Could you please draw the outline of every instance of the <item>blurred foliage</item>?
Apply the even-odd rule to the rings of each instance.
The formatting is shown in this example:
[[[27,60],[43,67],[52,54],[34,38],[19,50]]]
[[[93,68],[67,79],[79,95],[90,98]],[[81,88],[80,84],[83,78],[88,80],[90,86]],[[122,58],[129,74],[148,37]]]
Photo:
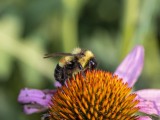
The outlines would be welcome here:
[[[0,9],[0,96],[0,120],[29,120],[40,119],[41,114],[36,114],[28,116],[23,113],[21,107],[16,100],[20,89],[27,87],[41,89],[53,88],[53,71],[58,59],[43,59],[43,55],[46,53],[61,52],[70,52],[74,47],[79,47],[92,50],[96,56],[99,63],[98,68],[113,72],[124,57],[136,44],[142,44],[145,48],[145,61],[143,73],[136,84],[135,89],[154,88],[160,88],[160,20],[160,1],[156,0],[99,0],[23,0],[1,0]]]

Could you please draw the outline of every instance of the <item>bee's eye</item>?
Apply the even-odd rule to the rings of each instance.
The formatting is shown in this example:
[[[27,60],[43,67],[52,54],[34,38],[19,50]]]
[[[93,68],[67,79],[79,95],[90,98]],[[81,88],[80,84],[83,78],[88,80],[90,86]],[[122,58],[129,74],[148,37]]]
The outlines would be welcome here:
[[[91,60],[90,58],[89,64],[89,68],[92,69],[96,68],[97,67],[97,63],[95,59],[96,58],[92,58]]]

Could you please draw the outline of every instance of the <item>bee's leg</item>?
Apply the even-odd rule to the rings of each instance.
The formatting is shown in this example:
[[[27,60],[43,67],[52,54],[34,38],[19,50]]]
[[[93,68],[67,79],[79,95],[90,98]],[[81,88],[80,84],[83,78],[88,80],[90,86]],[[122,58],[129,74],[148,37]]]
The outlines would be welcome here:
[[[49,120],[50,114],[46,113],[42,115],[41,120]]]
[[[84,69],[80,63],[76,63],[78,64],[78,67],[80,71],[81,72],[83,77],[85,78],[85,76]]]
[[[62,73],[62,82],[61,80],[62,87],[64,85],[66,80],[68,79],[66,71],[66,70],[65,66]]]
[[[89,62],[89,66],[88,69],[91,70],[92,70],[92,66],[91,62]]]

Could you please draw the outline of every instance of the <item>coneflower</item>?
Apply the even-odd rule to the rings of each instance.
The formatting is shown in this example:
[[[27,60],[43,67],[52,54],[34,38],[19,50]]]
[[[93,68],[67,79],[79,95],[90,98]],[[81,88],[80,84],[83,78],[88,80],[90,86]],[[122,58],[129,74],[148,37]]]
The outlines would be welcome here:
[[[63,86],[57,90],[57,91],[52,98],[49,115],[50,113],[50,120],[83,120],[134,120],[138,118],[135,114],[139,109],[139,108],[135,106],[140,102],[137,100],[135,100],[136,94],[131,94],[131,89],[128,85],[127,83],[123,83],[123,80],[118,78],[119,77],[108,72],[97,70],[93,70],[95,71],[87,71],[86,75],[85,77],[80,74],[76,75],[75,78],[73,78],[67,81],[66,85]]]
[[[73,78],[67,81],[65,85],[60,87],[56,90],[46,90],[30,89],[26,88],[21,90],[17,100],[24,105],[24,112],[27,114],[31,114],[44,111],[49,109],[49,111],[46,116],[46,117],[50,116],[50,120],[57,119],[89,119],[93,120],[96,119],[125,120],[129,119],[144,120],[151,120],[150,116],[154,115],[158,119],[160,116],[160,89],[147,89],[131,92],[131,87],[133,87],[138,78],[141,73],[143,67],[144,61],[144,50],[143,46],[136,46],[127,56],[118,67],[113,74],[103,71],[98,70],[92,71],[88,71],[85,77],[80,74],[77,75]],[[146,114],[146,116],[137,116],[136,112],[142,112]]]

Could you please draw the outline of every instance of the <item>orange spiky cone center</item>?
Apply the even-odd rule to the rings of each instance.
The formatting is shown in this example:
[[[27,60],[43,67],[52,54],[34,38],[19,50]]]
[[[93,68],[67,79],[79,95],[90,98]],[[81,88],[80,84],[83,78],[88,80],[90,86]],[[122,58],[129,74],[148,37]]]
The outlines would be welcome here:
[[[87,71],[85,77],[80,74],[78,74],[73,78],[67,81],[66,85],[65,85],[58,89],[55,95],[53,96],[49,114],[50,114],[50,120],[59,120],[63,119],[68,120],[134,120],[138,118],[135,114],[139,109],[138,107],[134,107],[140,102],[137,100],[135,100],[136,94],[130,94],[131,90],[131,88],[129,88],[127,83],[123,83],[122,79],[120,79],[116,76],[110,73],[98,70],[93,70],[95,71]]]

